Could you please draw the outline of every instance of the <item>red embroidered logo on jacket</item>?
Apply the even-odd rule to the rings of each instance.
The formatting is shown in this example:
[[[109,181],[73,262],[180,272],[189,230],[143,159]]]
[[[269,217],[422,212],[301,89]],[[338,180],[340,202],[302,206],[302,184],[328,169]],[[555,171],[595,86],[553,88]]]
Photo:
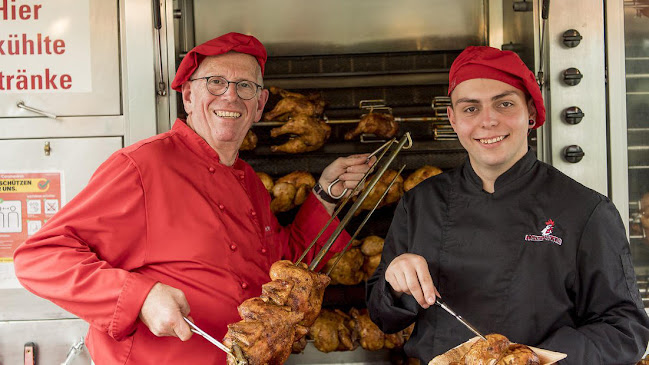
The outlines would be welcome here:
[[[545,222],[546,226],[542,231],[541,229],[541,235],[526,235],[525,238],[526,241],[531,241],[535,242],[548,241],[561,245],[562,243],[562,239],[556,236],[552,235],[554,228],[555,223],[551,218]]]

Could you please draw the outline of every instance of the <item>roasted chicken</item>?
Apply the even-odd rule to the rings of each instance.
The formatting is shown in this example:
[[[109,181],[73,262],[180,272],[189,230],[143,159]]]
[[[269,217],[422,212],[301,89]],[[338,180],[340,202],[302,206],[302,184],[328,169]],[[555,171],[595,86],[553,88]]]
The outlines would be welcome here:
[[[379,265],[381,260],[381,254],[376,254],[378,255],[369,256],[365,256],[362,269],[364,275],[364,279],[366,280],[370,278],[374,273]]]
[[[434,166],[426,165],[418,169],[408,176],[404,183],[404,190],[408,191],[413,188],[417,185],[424,180],[428,178],[442,173],[442,170]]]
[[[352,336],[354,332],[346,325],[350,320],[350,316],[339,310],[331,310],[323,309],[309,330],[309,338],[314,339],[314,345],[320,352],[343,351],[352,350],[356,347]]]
[[[242,321],[228,325],[228,331],[223,341],[226,346],[234,350],[235,355],[239,348],[249,365],[260,365],[264,364],[275,365],[283,364],[290,355],[294,343],[304,337],[320,312],[324,290],[330,281],[326,275],[313,272],[308,270],[305,264],[296,265],[286,260],[275,262],[271,267],[270,274],[272,281],[263,285],[261,296],[246,300],[238,308]],[[228,364],[236,364],[237,360],[234,356],[228,355]]]
[[[334,267],[330,274],[332,284],[354,285],[359,283],[364,279],[365,275],[362,269],[365,258],[360,249],[352,246],[348,251],[343,254],[339,253],[336,254],[327,262],[323,271],[328,272],[331,267],[335,264],[340,256],[340,259]]]
[[[271,194],[274,184],[272,177],[266,173],[262,172],[256,172],[257,176],[259,177],[267,191]]]
[[[371,210],[387,188],[392,180],[397,175],[397,171],[393,170],[387,170],[381,177],[370,193],[357,210],[357,215],[363,210]],[[403,194],[403,178],[399,176],[388,192],[384,199],[379,203],[378,207],[380,207],[397,202]],[[365,183],[364,188],[366,188],[373,177],[369,177]]]
[[[372,235],[365,237],[362,241],[361,246],[361,250],[364,255],[369,256],[379,255],[382,253],[384,244],[384,239],[378,236]]]
[[[378,327],[377,325],[372,322],[366,309],[359,310],[353,307],[350,312],[355,328],[358,333],[361,347],[367,350],[371,350],[373,351],[378,350],[384,347],[385,335]]]
[[[270,92],[273,94],[279,94],[282,98],[271,111],[265,113],[263,119],[267,121],[275,120],[276,121],[285,121],[294,116],[302,115],[318,117],[323,113],[325,104],[320,95],[314,94],[305,95],[288,91],[275,87],[270,87]]]
[[[344,137],[346,140],[350,140],[364,133],[373,134],[378,137],[385,138],[392,138],[397,134],[399,127],[393,116],[390,114],[371,112],[363,116],[362,116],[356,128],[352,131],[347,132]]]
[[[297,191],[296,185],[287,182],[282,183],[275,183],[272,190],[272,194],[273,198],[270,205],[272,213],[284,212],[288,211],[294,207],[295,207],[294,202]]]
[[[295,171],[276,180],[273,188],[271,192],[273,197],[271,204],[271,209],[274,213],[285,212],[299,205],[303,204],[312,188],[315,186],[316,182],[314,177],[309,173],[305,171]]]
[[[256,135],[252,130],[253,129],[249,129],[239,149],[240,151],[244,151],[253,150],[256,146],[258,141],[258,137]]]
[[[440,364],[457,365],[540,365],[540,360],[538,356],[532,349],[527,346],[518,344],[512,344],[505,336],[498,334],[491,334],[486,336],[487,340],[478,339],[467,349],[463,345],[450,350],[448,352],[433,359],[429,364],[436,365]],[[461,355],[462,347],[467,352]]]
[[[316,182],[315,178],[309,172],[305,171],[295,171],[277,179],[276,183],[282,183],[286,182],[295,185],[297,189],[296,194],[294,200],[294,205],[299,205],[303,204],[311,190],[315,186]]]
[[[271,146],[271,152],[299,153],[317,150],[323,146],[325,142],[329,137],[331,132],[331,127],[326,123],[314,117],[304,114],[300,114],[292,117],[284,124],[281,127],[273,128],[269,134],[274,138],[286,134],[290,134],[294,135],[284,144],[277,146]]]

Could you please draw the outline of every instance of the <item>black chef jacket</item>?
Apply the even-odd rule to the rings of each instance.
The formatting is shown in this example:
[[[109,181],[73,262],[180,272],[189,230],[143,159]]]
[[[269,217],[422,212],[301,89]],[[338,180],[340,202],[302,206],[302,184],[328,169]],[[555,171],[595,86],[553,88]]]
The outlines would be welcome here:
[[[393,333],[416,321],[414,333],[405,346],[406,353],[425,362],[474,336],[469,330],[439,307],[421,308],[411,295],[403,295],[399,300],[393,297],[384,274],[389,263],[400,254],[411,253],[423,256],[427,260],[434,283],[445,302],[482,332],[503,334],[512,341],[569,354],[562,364],[631,364],[640,359],[649,341],[649,321],[638,291],[628,243],[622,221],[615,207],[606,197],[578,183],[551,166],[537,160],[533,151],[529,150],[525,156],[495,181],[495,193],[484,192],[481,181],[467,160],[463,166],[426,180],[404,195],[398,205],[386,239],[381,263],[367,285],[368,306],[371,318],[384,332]]]

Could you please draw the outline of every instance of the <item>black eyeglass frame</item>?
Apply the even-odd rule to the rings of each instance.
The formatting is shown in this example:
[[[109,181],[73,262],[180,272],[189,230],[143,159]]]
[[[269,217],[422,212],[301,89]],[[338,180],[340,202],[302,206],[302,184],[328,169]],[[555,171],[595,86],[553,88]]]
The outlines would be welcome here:
[[[244,100],[252,100],[258,93],[259,89],[263,89],[263,86],[258,84],[255,82],[247,80],[233,81],[228,81],[225,77],[218,75],[210,75],[212,76],[199,77],[192,79],[187,80],[190,81],[195,81],[203,79],[206,81],[205,85],[209,93],[215,96],[219,96],[225,94],[229,89],[229,85],[234,82],[235,85],[235,91],[238,97]],[[213,78],[216,77],[223,79],[227,84],[223,92],[219,94],[215,94],[211,92],[208,86],[209,82],[209,79]],[[243,82],[250,83],[256,85],[255,92],[251,97],[247,99],[242,97],[239,93],[238,88],[239,83]]]

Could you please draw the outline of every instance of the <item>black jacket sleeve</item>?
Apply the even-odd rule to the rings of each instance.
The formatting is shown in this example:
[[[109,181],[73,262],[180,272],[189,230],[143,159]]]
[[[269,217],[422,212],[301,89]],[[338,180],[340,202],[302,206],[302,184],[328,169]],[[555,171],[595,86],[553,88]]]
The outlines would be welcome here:
[[[628,243],[622,221],[614,205],[608,199],[604,198],[593,211],[583,230],[577,253],[577,263],[575,279],[572,288],[574,299],[574,315],[578,324],[577,328],[561,327],[537,346],[569,354],[561,364],[634,364],[640,359],[646,348],[649,340],[649,320],[643,306],[637,286]]]
[[[372,276],[367,282],[366,299],[370,317],[374,323],[378,325],[381,330],[387,333],[394,333],[407,327],[415,321],[418,313],[421,308],[415,300],[407,300],[405,293],[400,300],[392,296],[390,285],[385,279],[385,270],[395,257],[408,252],[409,220],[404,197],[397,206],[389,231],[385,240],[381,261],[378,267]]]

